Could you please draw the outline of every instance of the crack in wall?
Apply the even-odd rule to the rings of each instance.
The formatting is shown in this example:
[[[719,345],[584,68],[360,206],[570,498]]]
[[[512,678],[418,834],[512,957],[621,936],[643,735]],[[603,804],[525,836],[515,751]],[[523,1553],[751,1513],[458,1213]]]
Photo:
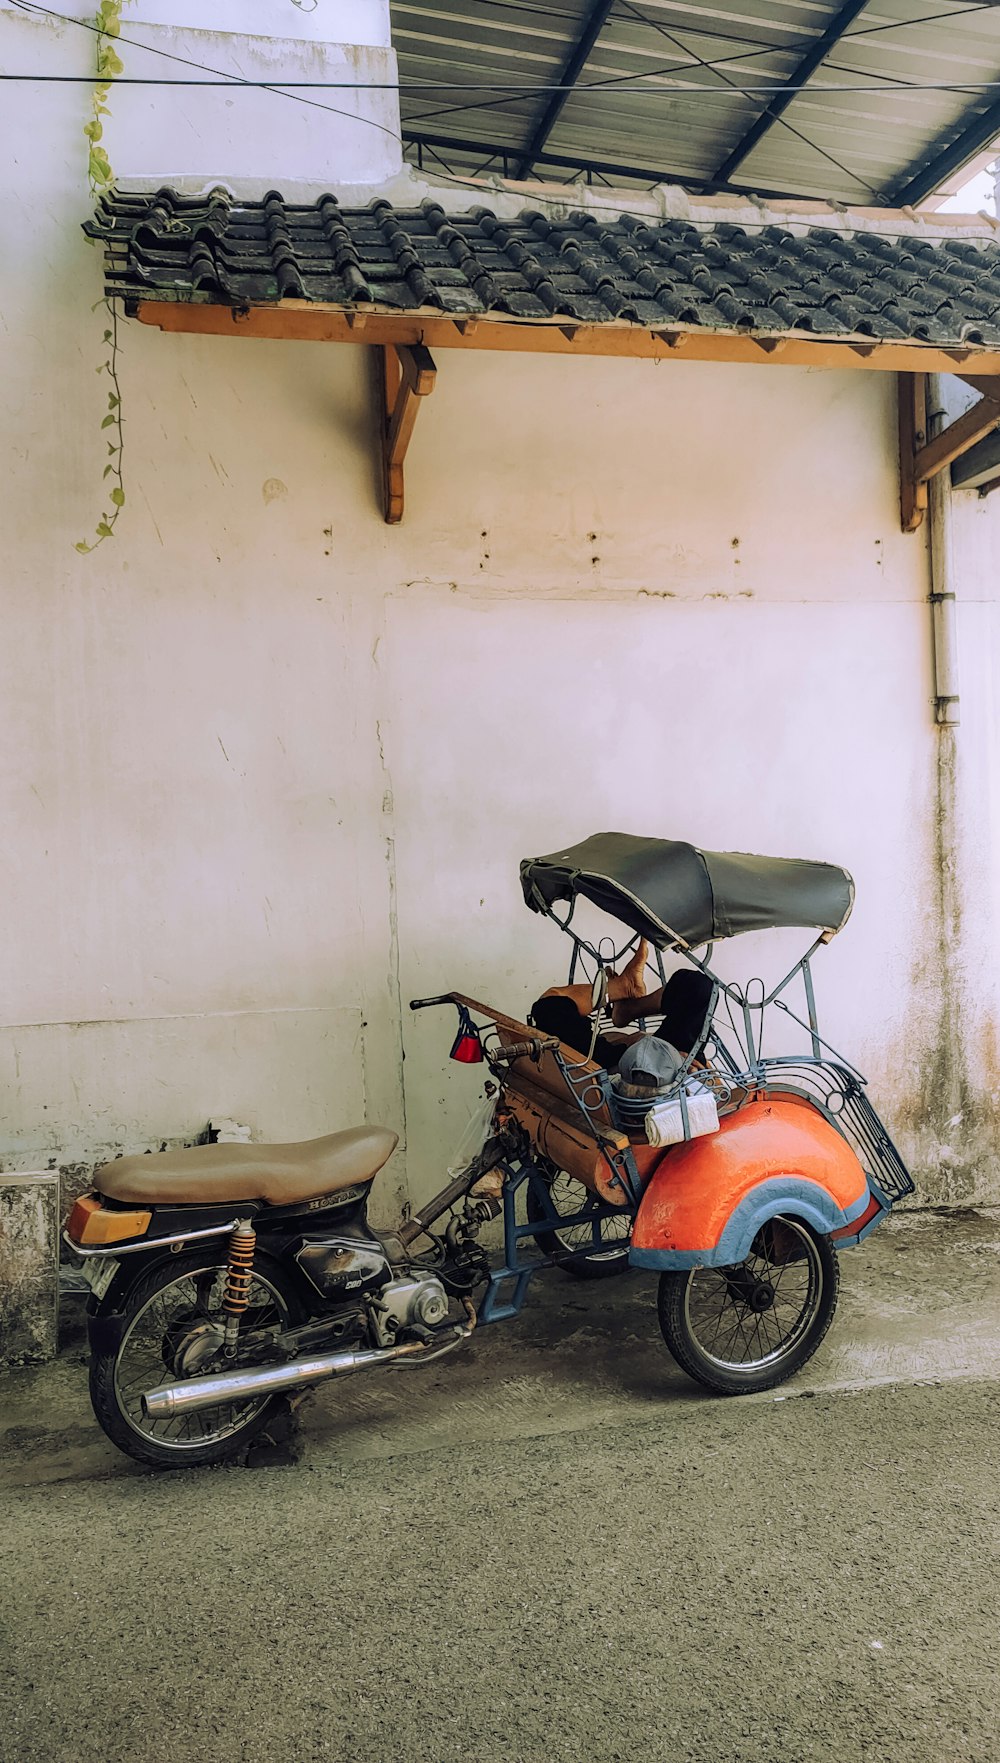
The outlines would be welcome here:
[[[404,1072],[403,1011],[400,971],[397,874],[395,840],[391,830],[384,834],[384,857],[388,887],[388,973],[389,989],[395,1013],[394,1032],[395,1052],[399,1077],[398,1088],[401,1133],[400,1142],[404,1171],[408,1141],[406,1089]],[[376,717],[375,726],[379,766],[383,781],[382,816],[391,817],[394,809],[392,781],[387,759],[381,719]],[[397,1185],[397,1194],[400,1204],[405,1204],[409,1185],[404,1173]],[[379,644],[377,637],[373,650],[373,661]]]

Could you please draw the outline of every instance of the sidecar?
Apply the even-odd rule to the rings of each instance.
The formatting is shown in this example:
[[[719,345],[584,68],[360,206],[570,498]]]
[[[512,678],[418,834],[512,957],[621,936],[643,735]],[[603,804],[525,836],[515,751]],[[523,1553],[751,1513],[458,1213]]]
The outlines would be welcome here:
[[[518,1313],[542,1255],[578,1277],[600,1278],[630,1266],[659,1272],[659,1321],[670,1351],[690,1376],[719,1394],[747,1393],[778,1385],[811,1358],[833,1319],[839,1280],[837,1250],[860,1243],[914,1187],[911,1177],[866,1094],[864,1078],[819,1034],[811,959],[848,922],[854,886],[848,872],[829,864],[704,851],[685,843],[606,833],[520,866],[525,903],[557,924],[572,944],[568,987],[593,979],[596,1011],[604,1000],[606,967],[620,965],[645,939],[655,964],[650,996],[668,999],[666,957],[678,957],[705,976],[705,1021],[667,1083],[651,1089],[623,1082],[612,1068],[617,1041],[610,1020],[595,1020],[591,1049],[601,1048],[606,1063],[462,993],[448,994],[459,1009],[463,1032],[481,1045],[499,1083],[494,1125],[504,1222],[504,1261],[491,1271],[478,1316],[485,1323]],[[815,932],[810,947],[776,986],[740,985],[720,978],[712,965],[715,945],[726,938],[781,927]],[[778,1056],[763,1053],[763,1022],[768,1012],[799,1031],[800,1049]],[[575,914],[584,901],[625,930],[599,943],[581,931]],[[634,1026],[622,1045],[646,1032],[671,1042],[669,1015]],[[794,982],[802,986],[802,1015],[789,1002]]]

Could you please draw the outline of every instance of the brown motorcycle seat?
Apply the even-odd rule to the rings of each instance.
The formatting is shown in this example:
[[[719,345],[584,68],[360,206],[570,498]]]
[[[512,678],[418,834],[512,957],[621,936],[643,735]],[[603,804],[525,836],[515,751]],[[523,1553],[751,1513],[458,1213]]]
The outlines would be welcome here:
[[[96,1169],[93,1186],[106,1198],[148,1206],[262,1201],[275,1207],[322,1197],[371,1180],[387,1160],[398,1142],[398,1134],[380,1127],[365,1126],[298,1143],[279,1145],[217,1143],[179,1151],[124,1157]]]

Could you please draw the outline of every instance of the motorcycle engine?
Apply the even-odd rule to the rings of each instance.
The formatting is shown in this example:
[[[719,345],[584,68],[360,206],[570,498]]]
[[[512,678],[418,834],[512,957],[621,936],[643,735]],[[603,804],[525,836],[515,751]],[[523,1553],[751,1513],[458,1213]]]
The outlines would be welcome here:
[[[295,1258],[299,1266],[323,1297],[328,1300],[352,1299],[379,1291],[391,1278],[391,1268],[378,1242],[347,1236],[329,1237],[304,1241]]]
[[[416,1271],[392,1277],[393,1271],[378,1241],[345,1236],[330,1237],[305,1241],[295,1256],[298,1265],[327,1302],[363,1300],[380,1346],[391,1346],[408,1330],[433,1331],[447,1321],[449,1304],[447,1291],[436,1273]]]
[[[434,1330],[446,1321],[448,1313],[448,1296],[440,1279],[433,1273],[405,1275],[392,1280],[382,1288],[372,1309],[372,1318],[381,1345],[392,1345],[402,1332],[408,1329]]]

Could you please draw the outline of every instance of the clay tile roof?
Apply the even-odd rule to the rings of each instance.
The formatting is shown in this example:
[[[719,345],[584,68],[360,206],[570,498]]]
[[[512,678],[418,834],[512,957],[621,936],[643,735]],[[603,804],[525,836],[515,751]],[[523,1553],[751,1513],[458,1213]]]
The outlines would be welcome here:
[[[586,324],[626,321],[647,329],[677,323],[720,331],[806,333],[825,340],[849,335],[950,345],[1000,345],[1000,247],[989,241],[924,239],[819,227],[796,233],[774,224],[760,227],[575,212],[561,219],[527,208],[515,219],[501,219],[486,207],[449,215],[436,200],[406,210],[379,199],[362,208],[344,208],[330,193],[309,204],[287,202],[273,190],[260,201],[240,200],[221,188],[196,197],[163,191],[106,195],[85,231],[106,244],[106,290],[125,299],[208,301],[243,307],[291,299],[349,308],[366,305],[397,312],[428,311],[457,317],[489,313],[531,321],[558,318]]]

